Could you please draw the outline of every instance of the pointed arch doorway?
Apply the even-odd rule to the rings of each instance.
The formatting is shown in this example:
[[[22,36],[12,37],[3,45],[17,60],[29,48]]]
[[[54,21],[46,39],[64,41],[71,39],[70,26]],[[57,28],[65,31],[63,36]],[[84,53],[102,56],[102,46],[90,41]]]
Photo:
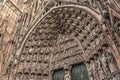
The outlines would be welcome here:
[[[64,72],[64,65],[70,66],[69,65],[78,63],[90,58],[90,56],[94,55],[94,54],[102,43],[101,44],[101,40],[103,40],[102,28],[100,24],[99,23],[101,20],[101,16],[94,11],[89,8],[84,6],[66,5],[65,6],[61,6],[52,9],[39,20],[36,23],[28,32],[25,37],[17,54],[19,57],[19,63],[17,67],[15,69],[15,80],[52,80],[62,80],[65,75],[60,75],[65,73]],[[85,65],[77,65],[72,67],[71,76],[73,77],[79,74],[87,75],[89,73],[87,73]],[[63,68],[63,70],[59,70],[55,72],[53,76],[51,78],[51,71],[53,70],[60,69],[58,68]],[[82,77],[75,78],[71,80],[86,79],[86,80],[89,78],[84,78],[84,75],[82,79]],[[59,79],[59,77],[63,78]]]

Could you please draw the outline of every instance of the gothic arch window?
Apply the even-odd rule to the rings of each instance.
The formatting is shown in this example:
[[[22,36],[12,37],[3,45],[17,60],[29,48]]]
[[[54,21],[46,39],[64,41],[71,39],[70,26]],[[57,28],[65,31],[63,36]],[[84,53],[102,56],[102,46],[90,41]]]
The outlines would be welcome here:
[[[88,76],[87,68],[85,64],[81,63],[82,64],[77,64],[72,66],[71,73],[71,80],[88,80],[89,79]]]

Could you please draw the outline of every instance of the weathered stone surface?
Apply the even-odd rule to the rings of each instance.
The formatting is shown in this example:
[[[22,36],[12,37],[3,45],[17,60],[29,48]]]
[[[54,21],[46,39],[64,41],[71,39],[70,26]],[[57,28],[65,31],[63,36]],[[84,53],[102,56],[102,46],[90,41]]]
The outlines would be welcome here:
[[[86,65],[88,73],[89,80],[120,80],[120,2],[115,0],[57,0],[1,0],[0,3],[0,80],[52,80],[52,76],[54,71],[62,68],[65,72],[64,77],[65,80],[71,80],[71,74],[72,66],[76,64],[82,63]]]

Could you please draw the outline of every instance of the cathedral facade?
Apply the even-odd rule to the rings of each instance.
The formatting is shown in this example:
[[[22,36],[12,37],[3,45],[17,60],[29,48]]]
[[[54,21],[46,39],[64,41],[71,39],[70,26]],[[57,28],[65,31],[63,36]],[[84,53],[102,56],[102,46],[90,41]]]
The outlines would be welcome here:
[[[120,80],[120,0],[0,0],[0,80]]]

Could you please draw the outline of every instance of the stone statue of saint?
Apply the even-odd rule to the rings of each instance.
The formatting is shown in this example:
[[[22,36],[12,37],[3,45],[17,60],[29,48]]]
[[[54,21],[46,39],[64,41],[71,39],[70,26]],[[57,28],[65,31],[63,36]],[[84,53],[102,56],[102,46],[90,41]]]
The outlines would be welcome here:
[[[98,60],[97,62],[98,66],[98,79],[100,80],[104,79],[104,75],[102,67],[101,68],[102,65],[99,59]]]
[[[93,72],[93,65],[92,67],[93,63],[92,61],[89,65],[88,63],[88,69],[90,80],[91,80],[95,79],[92,77],[94,77]]]
[[[65,80],[71,80],[70,73],[71,72],[67,71],[65,73]]]
[[[114,58],[111,53],[111,52],[106,51],[108,52],[106,52],[107,60],[108,65],[111,70],[111,72],[117,71],[116,62],[115,63]]]

